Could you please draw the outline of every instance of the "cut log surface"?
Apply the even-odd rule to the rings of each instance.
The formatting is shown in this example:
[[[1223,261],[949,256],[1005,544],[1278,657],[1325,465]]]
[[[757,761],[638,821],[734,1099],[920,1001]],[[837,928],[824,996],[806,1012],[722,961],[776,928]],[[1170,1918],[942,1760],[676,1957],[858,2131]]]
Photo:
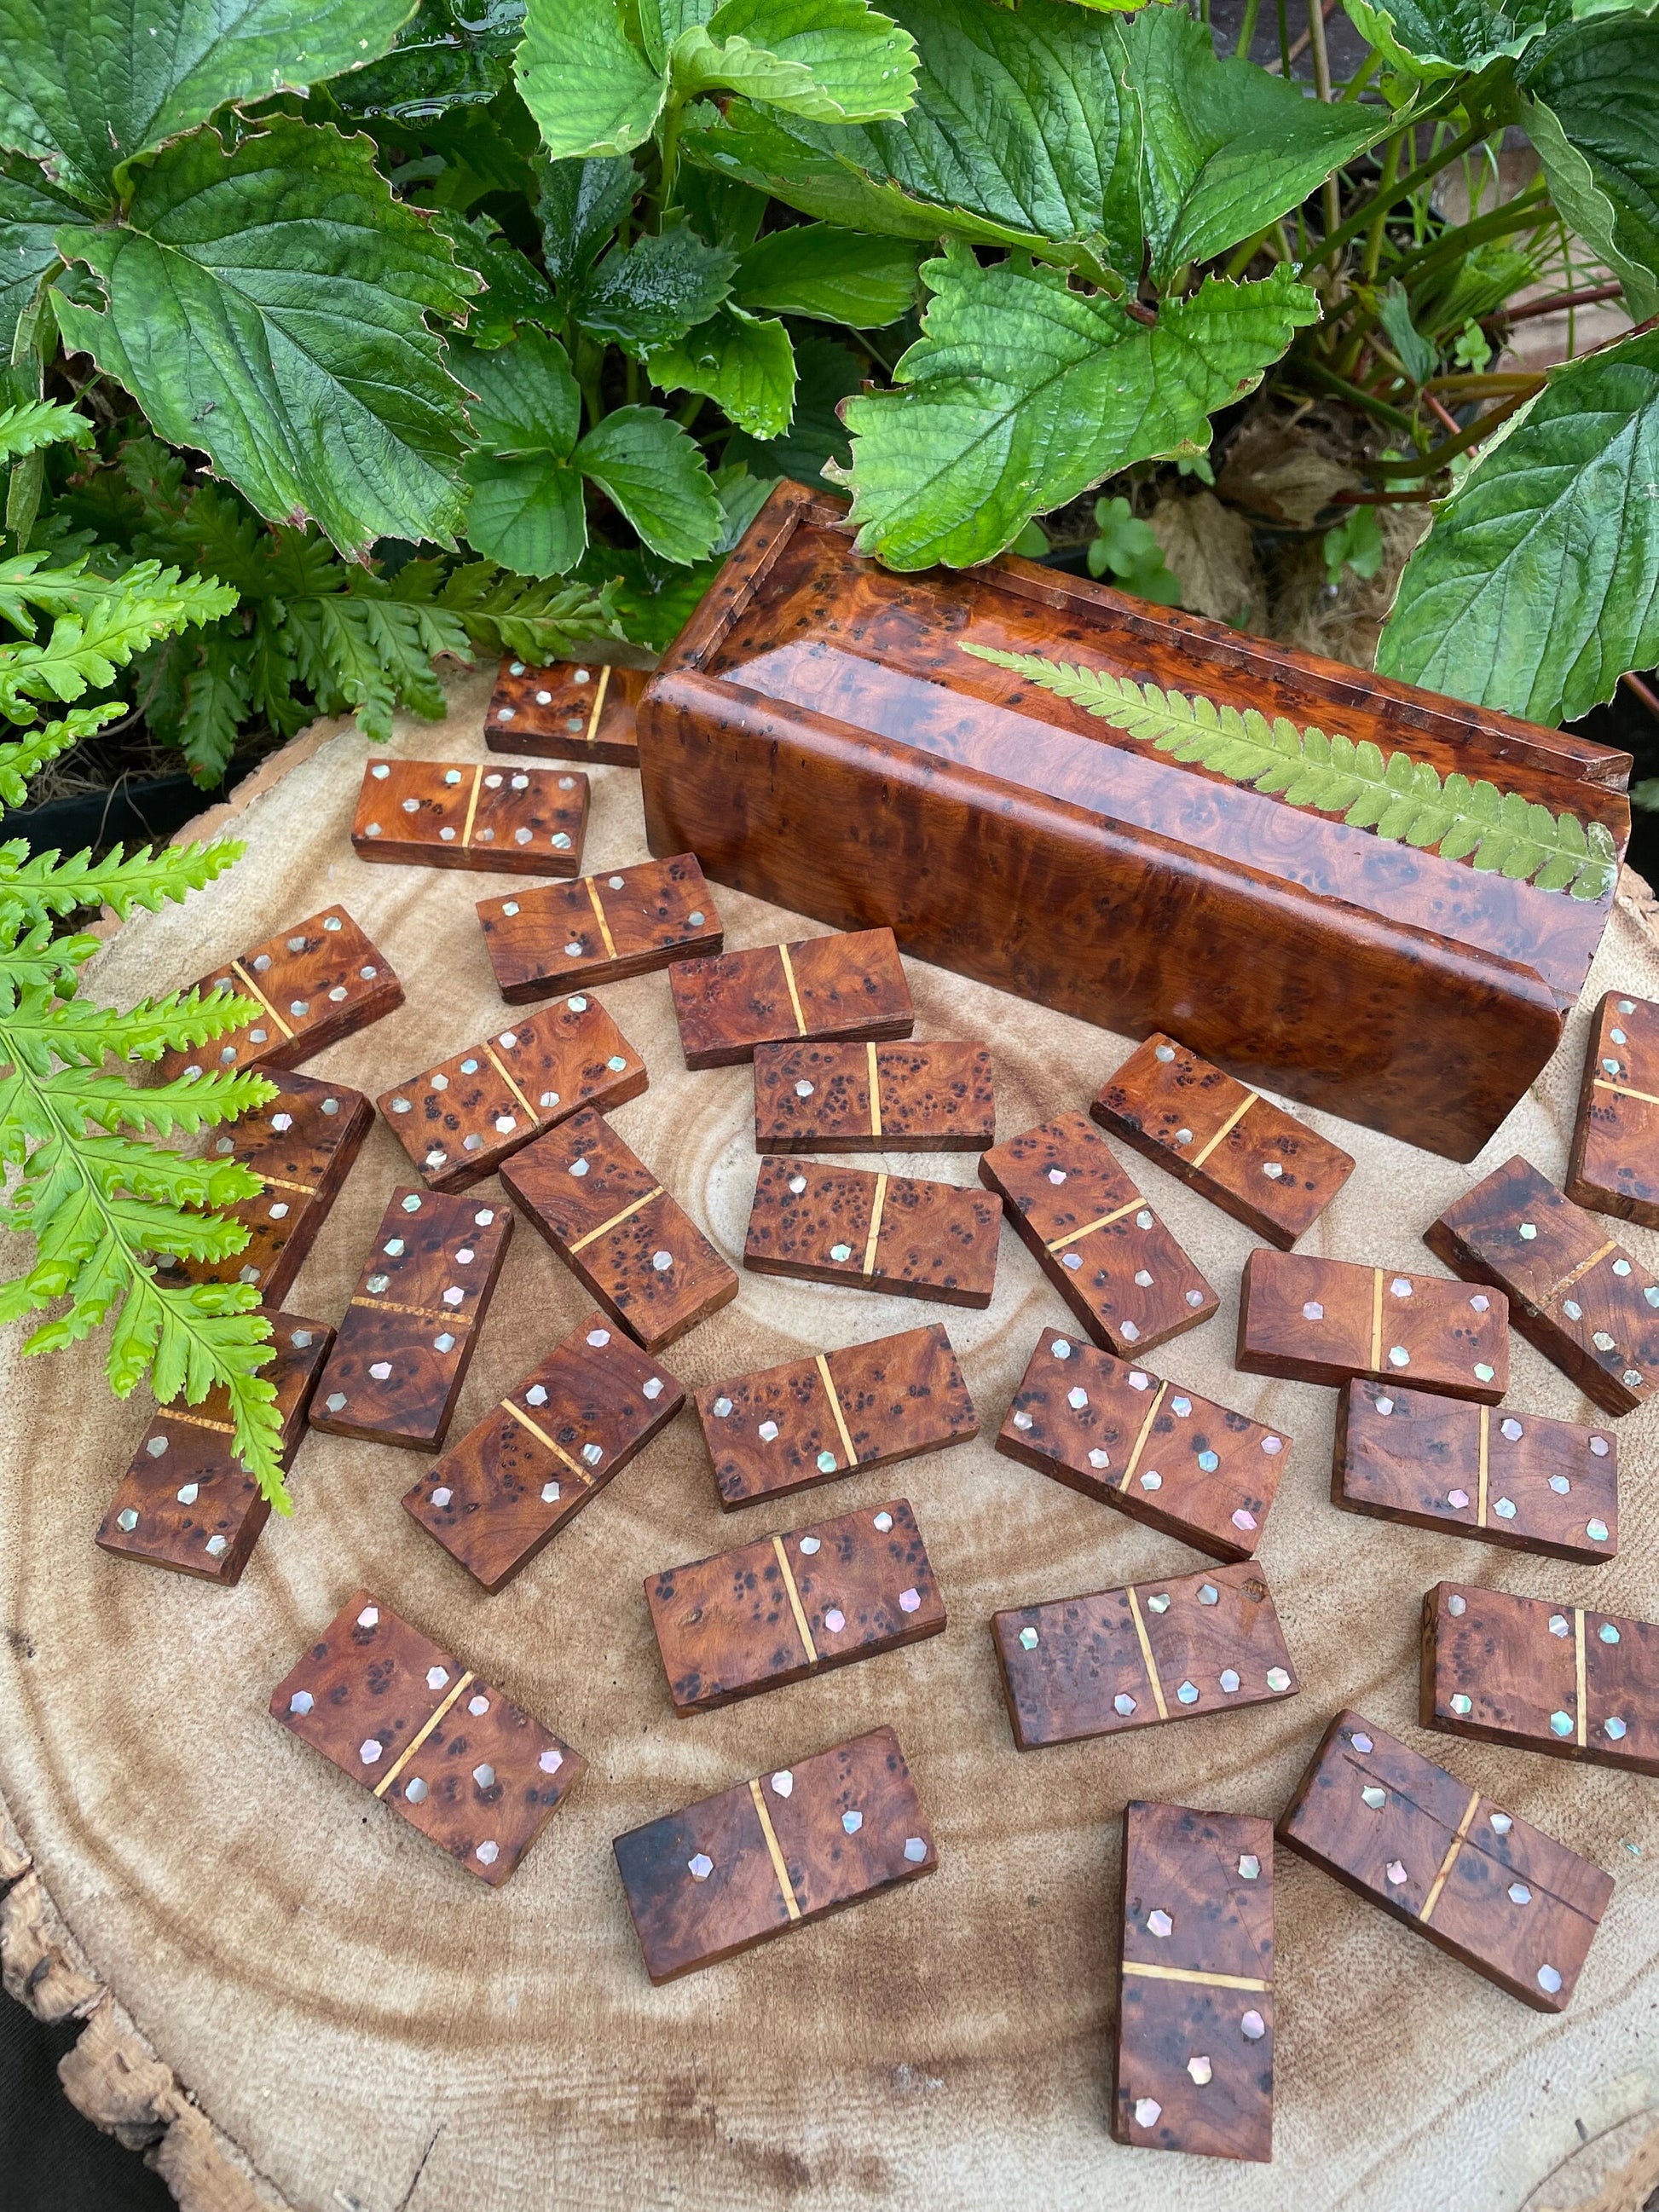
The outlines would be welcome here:
[[[1415,1724],[1421,1595],[1443,1577],[1650,1618],[1659,1555],[1658,1407],[1620,1421],[1620,1554],[1594,1570],[1339,1511],[1328,1500],[1336,1392],[1234,1371],[1231,1353],[1249,1231],[1152,1165],[1114,1149],[1222,1299],[1213,1320],[1162,1347],[1155,1371],[1295,1439],[1261,1551],[1303,1694],[1210,1721],[1018,1757],[1010,1741],[988,1622],[995,1610],[1199,1570],[1200,1556],[997,1454],[994,1442],[1040,1328],[1066,1322],[1060,1297],[1010,1231],[983,1312],[744,1273],[740,1296],[665,1356],[686,1390],[942,1318],[983,1421],[977,1441],[908,1464],[903,1483],[951,1607],[944,1635],[683,1722],[670,1705],[641,1586],[647,1576],[732,1541],[696,1422],[684,1413],[501,1595],[488,1597],[403,1510],[410,1455],[366,1441],[313,1432],[294,1455],[292,1519],[273,1516],[237,1589],[142,1571],[100,1551],[94,1533],[155,1407],[108,1395],[101,1340],[25,1363],[18,1328],[0,1340],[0,1790],[15,1832],[0,1826],[0,1932],[8,1984],[42,2012],[89,2021],[70,2067],[71,2094],[157,2162],[187,2207],[365,2212],[970,2212],[1035,2205],[1205,2212],[1379,2212],[1443,2203],[1469,2212],[1589,2203],[1566,2179],[1604,2136],[1606,2172],[1652,2187],[1651,2024],[1659,1995],[1659,1813],[1649,1783],[1480,1742],[1454,1746],[1459,1776],[1614,1875],[1613,1896],[1568,2013],[1536,2017],[1287,1854],[1278,1866],[1274,2163],[1249,2169],[1145,2158],[1109,2136],[1122,1805],[1135,1797],[1276,1819],[1340,1705],[1439,1756]],[[368,747],[349,724],[311,732],[232,802],[248,857],[185,908],[134,916],[92,966],[88,989],[118,1002],[184,983],[330,900],[343,902],[397,968],[406,1002],[307,1068],[374,1095],[506,1024],[465,873],[362,864],[348,839]],[[269,1718],[270,1692],[359,1584],[553,1727],[591,1763],[581,1786],[504,1890],[486,1891]],[[884,1725],[896,1728],[939,1852],[938,1873],[670,1987],[647,1982],[611,1847],[618,1834]],[[1591,1012],[1609,988],[1659,998],[1652,900],[1629,877],[1581,1005],[1547,1073],[1470,1169],[1298,1107],[1297,1118],[1354,1155],[1356,1170],[1303,1242],[1316,1255],[1433,1274],[1423,1228],[1512,1152],[1563,1180]],[[650,1090],[615,1109],[614,1124],[729,1262],[739,1262],[755,1176],[750,1070],[684,1071],[665,975],[605,985],[602,1002],[650,1067]],[[1135,1042],[908,960],[919,1040],[988,1039],[1003,1138],[1085,1108]],[[515,1237],[455,1413],[462,1436],[591,1310],[592,1297],[538,1237]],[[405,1155],[377,1123],[286,1303],[336,1323]],[[619,869],[647,860],[636,776],[597,766],[586,866]],[[445,724],[399,723],[393,750],[423,760],[479,760],[492,671],[454,681]],[[1598,1418],[1567,1377],[1517,1338],[1511,1401],[1565,1420]],[[714,885],[732,949],[800,939],[817,925]],[[753,1533],[888,1502],[893,1475],[854,1474]],[[970,1155],[847,1158],[977,1188]],[[1659,1233],[1620,1223],[1620,1239],[1650,1266]]]

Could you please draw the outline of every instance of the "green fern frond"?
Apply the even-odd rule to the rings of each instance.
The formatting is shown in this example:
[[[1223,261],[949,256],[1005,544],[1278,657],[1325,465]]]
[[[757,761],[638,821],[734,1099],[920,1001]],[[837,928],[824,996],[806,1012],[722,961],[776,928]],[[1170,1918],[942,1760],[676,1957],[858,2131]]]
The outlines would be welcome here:
[[[237,593],[210,576],[185,577],[152,561],[139,562],[112,579],[85,574],[80,565],[13,583],[34,605],[50,578],[70,611],[57,613],[51,635],[43,644],[25,641],[0,647],[0,713],[20,723],[33,720],[41,698],[66,702],[113,683],[116,672],[146,646],[183,628],[220,619],[237,604]]]
[[[112,1054],[136,1062],[155,1061],[167,1051],[196,1048],[258,1018],[263,1009],[255,1002],[230,993],[188,991],[156,1001],[143,1000],[126,1011],[74,999],[53,1002],[52,988],[20,992],[5,1016],[9,1048],[36,1073],[45,1074],[52,1054],[70,1066],[96,1068]],[[213,1100],[212,1085],[231,1079],[222,1075],[203,1075],[188,1085],[194,1095]],[[211,1111],[210,1106],[200,1110],[199,1127],[224,1116]]]
[[[111,701],[89,708],[73,709],[64,717],[26,732],[11,742],[0,744],[0,802],[11,808],[25,805],[29,781],[51,763],[87,735],[90,735],[126,711],[119,701]]]
[[[137,906],[155,912],[165,901],[180,902],[187,893],[215,880],[240,858],[244,848],[235,840],[220,840],[209,843],[154,848],[143,846],[126,857],[118,845],[96,860],[87,852],[64,859],[51,852],[24,860],[12,858],[15,847],[0,848],[0,920],[27,926],[86,907],[107,906],[124,921]]]
[[[47,447],[61,443],[88,444],[94,434],[91,421],[68,406],[39,398],[0,408],[0,463],[9,462]]]
[[[1473,866],[1584,900],[1600,899],[1612,888],[1616,872],[1616,845],[1604,823],[1553,812],[1519,794],[1455,772],[1443,779],[1431,764],[1396,750],[1385,760],[1377,745],[1227,705],[1089,668],[963,641],[963,652],[1011,670],[1163,752],[1313,811],[1340,814],[1347,823],[1421,850],[1437,847],[1444,860],[1470,859]]]
[[[507,651],[538,665],[565,658],[602,639],[623,640],[626,634],[616,606],[617,583],[611,582],[597,588],[586,584],[526,580],[489,561],[475,561],[453,568],[437,596],[439,603],[460,618],[476,652],[493,656]]]

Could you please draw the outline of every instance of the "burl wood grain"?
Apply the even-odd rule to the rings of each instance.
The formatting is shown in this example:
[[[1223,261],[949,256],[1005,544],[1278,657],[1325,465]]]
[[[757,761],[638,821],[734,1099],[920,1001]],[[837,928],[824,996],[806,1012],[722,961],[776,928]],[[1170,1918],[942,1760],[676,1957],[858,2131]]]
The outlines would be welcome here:
[[[841,1153],[915,1149],[933,1152],[981,1152],[994,1143],[994,1094],[991,1055],[985,1047],[967,1043],[878,1045],[815,1042],[757,1045],[754,1053],[756,1151],[776,1155],[822,1151]]]
[[[979,1420],[946,1330],[937,1323],[713,1384],[696,1393],[695,1402],[724,1508],[728,1510],[793,1492],[853,1472],[887,1466],[975,1437]]]
[[[1429,1248],[1467,1280],[1494,1285],[1508,1297],[1513,1326],[1609,1414],[1631,1413],[1650,1396],[1659,1365],[1659,1282],[1606,1231],[1607,1224],[1574,1204],[1518,1154],[1455,1202],[1424,1233]]]
[[[162,1079],[171,1080],[192,1070],[227,1070],[254,1065],[272,1068],[296,1066],[341,1038],[353,1035],[404,1004],[403,987],[385,957],[344,909],[336,905],[301,921],[204,977],[195,988],[204,993],[224,992],[258,1002],[264,1010],[252,1021],[201,1046],[165,1054],[158,1064]]]
[[[500,1592],[672,1419],[685,1401],[683,1387],[596,1310],[591,1313],[413,1486],[402,1500],[408,1512],[489,1593]]]
[[[1607,1874],[1351,1711],[1337,1715],[1275,1830],[1281,1841],[1494,1984],[1540,2012],[1565,2012],[1613,1886]]]
[[[316,1428],[419,1450],[434,1450],[441,1446],[493,1294],[514,1223],[508,1208],[443,1194],[398,1188],[391,1197],[339,1330],[331,1358],[318,1385],[310,1419]]]
[[[1297,1684],[1268,1588],[1259,1567],[1251,1562],[1207,1569],[1199,1573],[997,1612],[991,1625],[1016,1746],[1024,1751],[1276,1700],[1296,1693]]]
[[[585,1769],[586,1760],[532,1717],[390,1611],[367,1589],[358,1589],[271,1694],[269,1711],[291,1732],[388,1805],[470,1873],[492,1887],[503,1885]]]
[[[905,951],[1133,1036],[1167,1031],[1238,1075],[1459,1159],[1472,1158],[1549,1057],[1582,984],[1613,900],[1578,902],[1395,842],[1169,757],[1036,685],[959,650],[963,641],[1042,655],[1342,732],[1605,824],[1621,854],[1628,835],[1628,756],[1274,647],[1008,557],[969,574],[893,574],[854,552],[838,502],[788,485],[774,493],[646,689],[638,713],[647,826],[653,852],[696,849],[715,879],[845,928],[891,926]]]
[[[1659,1228],[1659,1006],[1619,993],[1606,994],[1598,1006],[1585,1060],[1565,1188],[1567,1195],[1582,1207]]]
[[[746,1235],[743,1264],[752,1272],[864,1288],[972,1308],[988,1307],[994,1291],[1001,1205],[981,1191],[927,1180],[763,1156]]]
[[[222,1386],[216,1386],[197,1407],[179,1400],[159,1410],[122,1477],[98,1530],[96,1540],[105,1551],[231,1587],[239,1581],[271,1510],[256,1481],[234,1451],[234,1414]],[[278,1462],[285,1474],[307,1429],[307,1407],[335,1333],[325,1323],[277,1311],[270,1315],[276,1352],[261,1373],[274,1387],[282,1430]]]
[[[1115,2054],[1113,2135],[1121,2142],[1210,2156],[1267,2161],[1272,2153],[1273,2021],[1273,1829],[1269,1820],[1245,1815],[1207,1813],[1174,1804],[1131,1801],[1124,1810],[1120,2009]]]
[[[503,659],[485,716],[484,739],[489,751],[638,767],[639,753],[635,731],[635,708],[646,680],[642,671],[576,661],[536,666],[510,656]]]
[[[697,1069],[747,1062],[758,1045],[801,1039],[887,1039],[908,1037],[914,1026],[914,1008],[892,932],[878,930],[819,937],[676,963],[669,980],[686,1066]]]
[[[1119,1068],[1089,1109],[1096,1121],[1274,1245],[1289,1250],[1329,1204],[1353,1170],[1352,1158],[1220,1069],[1162,1033],[1155,1033]]]
[[[1217,1294],[1136,1188],[1085,1114],[1073,1113],[1017,1136],[987,1152],[980,1161],[980,1180],[1002,1196],[1010,1224],[1090,1334],[1124,1357],[1133,1357],[1209,1319],[1219,1304]]]
[[[934,1870],[938,1859],[896,1734],[884,1727],[726,1790],[618,1837],[613,1847],[649,1978],[657,1984],[716,1963],[787,1929]]]
[[[266,1307],[279,1306],[300,1271],[361,1147],[373,1118],[368,1101],[360,1091],[282,1069],[263,1070],[277,1089],[276,1097],[210,1136],[204,1150],[216,1156],[231,1157],[265,1178],[265,1188],[255,1197],[221,1209],[247,1226],[250,1237],[241,1251],[216,1261],[179,1258],[157,1267],[165,1280],[239,1281],[256,1285]]]
[[[1496,1403],[1508,1389],[1508,1303],[1501,1291],[1480,1289],[1473,1293],[1456,1283],[1340,1261],[1256,1249],[1249,1255],[1243,1273],[1236,1354],[1236,1365],[1249,1372],[1335,1385],[1357,1374],[1407,1383],[1419,1389]]]
[[[577,993],[548,1006],[384,1093],[376,1103],[429,1188],[465,1190],[544,1131],[586,1105],[604,1112],[641,1094],[649,1086],[646,1064],[598,1000]]]
[[[1443,1581],[1426,1593],[1423,1603],[1419,1719],[1424,1727],[1559,1757],[1659,1775],[1659,1627],[1644,1620]]]
[[[947,1622],[944,1601],[909,1504],[902,1499],[738,1547],[649,1577],[644,1583],[659,1650],[676,1714],[684,1717],[943,1632]]]
[[[351,834],[352,848],[363,860],[545,876],[574,876],[579,869],[586,833],[590,795],[586,776],[576,771],[493,768],[483,763],[456,764],[420,760],[375,761],[366,767]]]
[[[1286,1464],[1291,1439],[1276,1431],[1053,1329],[1043,1330],[997,1439],[998,1451],[1218,1559],[1235,1561],[1253,1556]]]
[[[1498,1546],[1595,1565],[1617,1554],[1619,1539],[1617,1439],[1610,1431],[1516,1410],[1496,1409],[1389,1384],[1353,1379],[1340,1400],[1331,1492],[1334,1504],[1414,1526],[1448,1530]]]
[[[736,1297],[739,1279],[696,1225],[597,1112],[586,1108],[505,1163],[501,1179],[529,1221],[614,1320],[650,1352],[659,1352]]]
[[[501,995],[511,1004],[658,970],[694,955],[720,951],[723,927],[696,856],[688,854],[479,902],[477,909]]]

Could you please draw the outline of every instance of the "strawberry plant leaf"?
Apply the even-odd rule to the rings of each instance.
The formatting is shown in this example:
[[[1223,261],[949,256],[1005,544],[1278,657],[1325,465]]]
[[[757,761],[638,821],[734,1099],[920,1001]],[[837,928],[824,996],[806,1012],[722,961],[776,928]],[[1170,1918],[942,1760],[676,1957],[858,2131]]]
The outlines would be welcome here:
[[[918,301],[917,247],[902,240],[862,234],[826,223],[808,223],[776,230],[756,240],[740,252],[732,296],[742,307],[835,322],[859,329],[883,327],[900,319]]]
[[[727,296],[737,257],[732,249],[708,246],[683,222],[659,234],[644,235],[625,252],[615,248],[590,270],[574,294],[571,309],[579,325],[592,336],[616,342],[635,358],[643,359],[651,349],[676,340],[714,313]]]
[[[35,164],[13,155],[0,161],[0,358],[9,359],[19,317],[33,298],[42,277],[59,263],[56,234],[65,222],[82,219],[78,204],[46,182]]]
[[[659,68],[653,69],[627,37],[615,0],[528,0],[525,35],[514,64],[520,94],[540,130],[546,153],[554,160],[626,153],[650,137],[664,106],[667,85]]]
[[[652,381],[663,391],[690,390],[711,397],[738,428],[762,440],[781,434],[788,426],[793,405],[795,365],[791,341],[781,320],[761,319],[728,303],[680,340],[647,356]]]
[[[1467,70],[1478,71],[1498,58],[1520,55],[1555,21],[1571,19],[1571,0],[1343,0],[1346,12],[1365,40],[1378,47],[1393,66],[1407,76],[1434,81]]]
[[[915,88],[915,45],[908,33],[860,0],[726,0],[705,21],[688,22],[673,41],[668,59],[676,88],[690,95],[717,88],[738,93],[790,113],[824,123],[866,122],[900,116],[909,105]]]
[[[543,161],[539,166],[537,208],[549,281],[561,295],[585,275],[631,208],[641,181],[633,163],[628,157],[599,157]]]
[[[459,371],[477,394],[470,409],[477,445],[465,463],[471,495],[466,523],[467,538],[477,552],[526,576],[563,575],[579,562],[587,543],[580,474],[571,459],[580,431],[581,397],[562,346],[539,333],[527,331],[508,346],[457,360]]]
[[[1659,311],[1659,19],[1621,14],[1572,24],[1555,33],[1528,54],[1520,78],[1527,95],[1522,118],[1548,179],[1553,202],[1578,234],[1619,275],[1633,316],[1642,319]]]
[[[677,564],[695,562],[707,556],[720,534],[721,507],[702,455],[694,441],[659,409],[629,405],[612,411],[582,440],[574,454],[578,467],[600,488],[652,552]]]

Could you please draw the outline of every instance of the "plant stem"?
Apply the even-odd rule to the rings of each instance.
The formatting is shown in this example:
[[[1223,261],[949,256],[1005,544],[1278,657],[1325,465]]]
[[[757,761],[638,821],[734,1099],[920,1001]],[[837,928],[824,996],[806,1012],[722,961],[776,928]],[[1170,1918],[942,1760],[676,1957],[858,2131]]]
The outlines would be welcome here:
[[[659,214],[667,212],[675,204],[682,102],[671,96],[665,111],[659,137],[661,176],[659,203]]]
[[[1260,8],[1260,0],[1246,0],[1238,37],[1235,47],[1235,58],[1248,58],[1254,39]]]
[[[1531,393],[1517,393],[1454,436],[1447,439],[1412,461],[1366,460],[1363,465],[1366,474],[1376,477],[1425,477],[1439,471],[1460,453],[1480,443],[1528,401]]]
[[[1534,193],[1520,197],[1486,216],[1442,234],[1425,246],[1401,257],[1389,273],[1403,278],[1408,270],[1419,276],[1447,259],[1458,258],[1473,246],[1515,230],[1537,228],[1555,216],[1541,184]]]
[[[1288,79],[1292,58],[1288,29],[1287,9],[1287,0],[1276,0],[1276,9],[1279,54],[1278,65],[1279,72]],[[1274,66],[1270,63],[1268,66],[1270,73]]]
[[[1511,325],[1541,316],[1620,298],[1624,289],[1621,283],[1615,282],[1561,293],[1538,301],[1526,302],[1518,307],[1501,308],[1480,319],[1482,330],[1506,323]]]
[[[1656,719],[1659,720],[1659,695],[1639,676],[1633,672],[1626,672],[1620,680],[1641,702]]]
[[[1336,396],[1357,410],[1408,435],[1414,429],[1412,417],[1315,360],[1297,357],[1287,365],[1286,374],[1291,380],[1310,383]]]
[[[1412,194],[1488,134],[1485,127],[1474,125],[1438,152],[1428,157],[1402,177],[1383,183],[1374,196],[1328,234],[1317,258],[1321,260],[1331,259],[1358,234]]]
[[[1397,179],[1400,161],[1407,134],[1402,131],[1392,135],[1385,149],[1380,186],[1374,214],[1367,236],[1362,264],[1366,283],[1374,281],[1377,271],[1391,189]]]
[[[1317,100],[1329,105],[1334,98],[1326,36],[1322,0],[1308,0],[1309,28],[1311,39],[1314,79]],[[1338,173],[1334,171],[1326,179],[1322,189],[1324,228],[1327,238],[1340,223],[1340,190]]]

